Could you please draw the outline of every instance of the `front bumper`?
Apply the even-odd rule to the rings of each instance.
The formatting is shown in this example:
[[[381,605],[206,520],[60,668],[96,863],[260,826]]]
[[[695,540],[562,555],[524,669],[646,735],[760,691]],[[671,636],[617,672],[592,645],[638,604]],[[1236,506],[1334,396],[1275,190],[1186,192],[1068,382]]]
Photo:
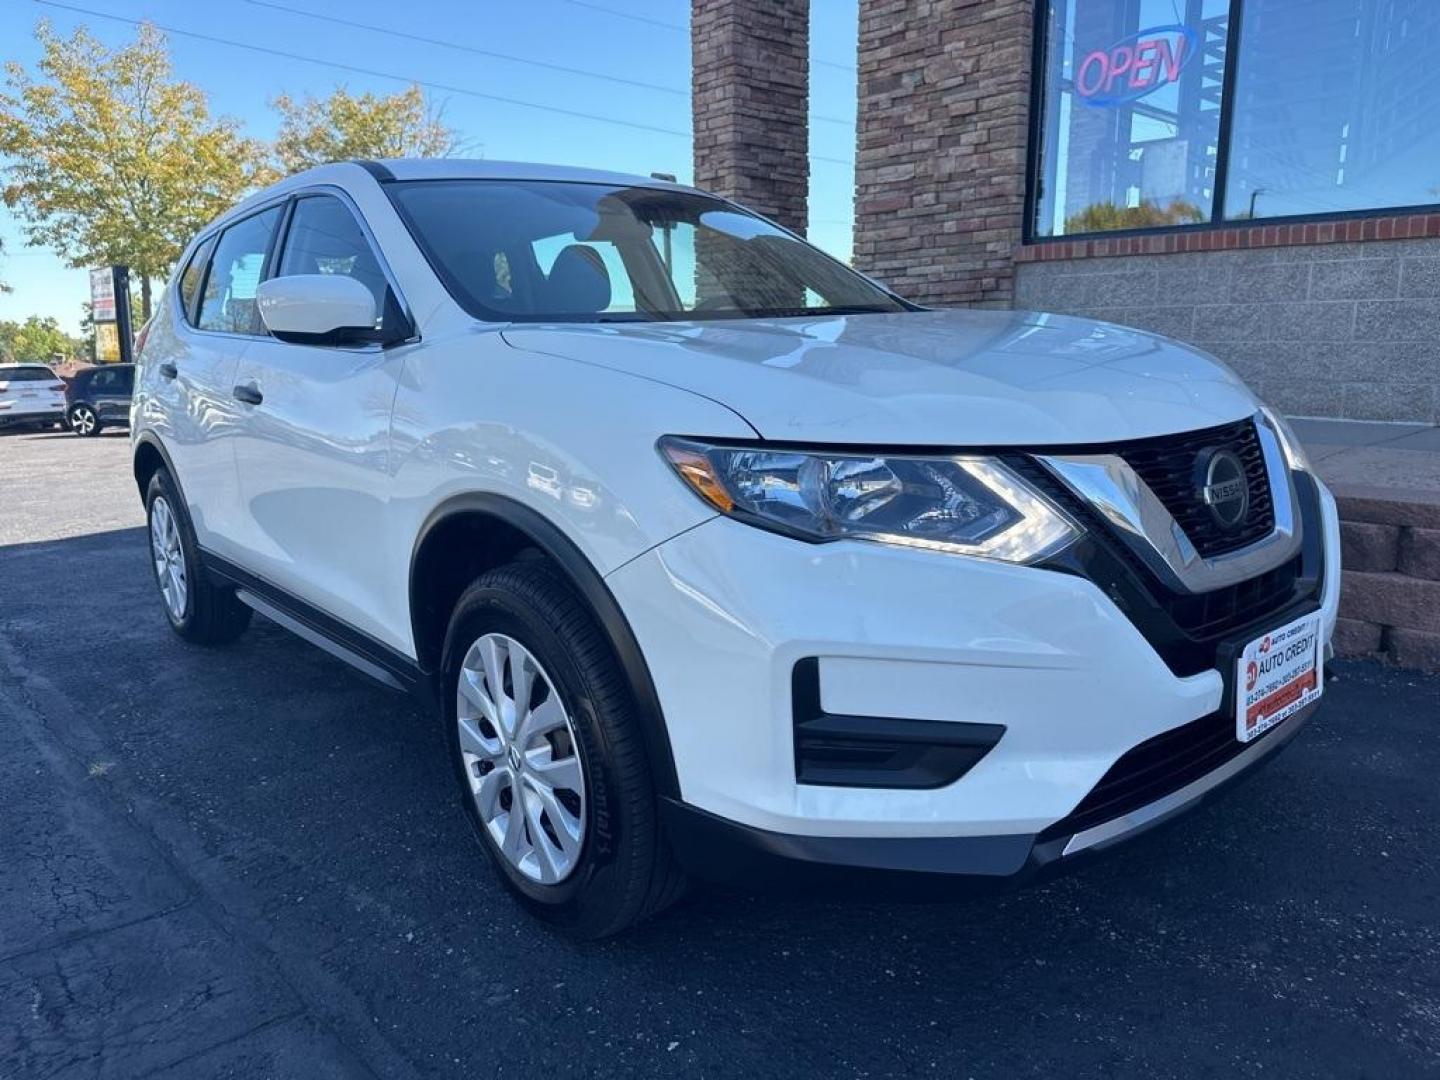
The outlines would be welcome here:
[[[701,841],[708,848],[751,849],[810,865],[869,865],[901,871],[913,857],[956,873],[1006,877],[1058,861],[1073,837],[1063,834],[1067,817],[1127,751],[1231,707],[1225,677],[1214,667],[1180,675],[1105,590],[1085,576],[860,542],[812,546],[718,517],[668,541],[615,571],[607,580],[647,659],[666,720],[680,793],[666,809],[677,848]],[[801,662],[818,665],[820,703],[826,713],[1005,728],[997,744],[955,782],[921,790],[798,783],[793,675]],[[1314,484],[1312,526],[1323,540],[1323,577],[1317,595],[1326,639],[1333,632],[1339,592],[1338,519],[1329,492]],[[1124,808],[1134,825],[1092,840],[1085,821],[1077,847],[1098,849],[1174,813],[1209,792],[1207,787],[1177,806],[1158,798],[1153,808]],[[1215,785],[1262,759],[1299,729],[1298,716],[1216,768]],[[754,842],[725,843],[723,833]]]
[[[1174,792],[1101,825],[1077,832],[943,837],[821,837],[776,833],[731,822],[676,800],[666,800],[662,808],[668,836],[686,872],[705,880],[763,882],[775,888],[813,888],[842,883],[852,891],[858,884],[873,893],[899,892],[908,897],[1008,887],[1040,880],[1073,867],[1114,846],[1163,825],[1231,787],[1287,745],[1319,707],[1317,702],[1289,719],[1221,767]]]

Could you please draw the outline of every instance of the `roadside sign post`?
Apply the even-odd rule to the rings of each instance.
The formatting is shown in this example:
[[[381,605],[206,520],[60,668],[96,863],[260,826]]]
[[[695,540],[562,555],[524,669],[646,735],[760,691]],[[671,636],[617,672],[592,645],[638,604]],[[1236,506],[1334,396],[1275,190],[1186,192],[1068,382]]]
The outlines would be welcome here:
[[[91,304],[91,319],[95,334],[95,363],[132,363],[133,340],[128,267],[120,264],[90,270]]]

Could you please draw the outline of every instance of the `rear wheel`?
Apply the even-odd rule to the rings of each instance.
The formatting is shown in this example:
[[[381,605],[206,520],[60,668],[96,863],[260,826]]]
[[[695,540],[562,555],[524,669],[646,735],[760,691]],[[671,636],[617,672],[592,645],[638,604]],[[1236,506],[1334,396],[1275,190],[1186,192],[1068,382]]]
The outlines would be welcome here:
[[[444,656],[446,718],[462,804],[499,877],[531,912],[579,938],[612,936],[662,909],[681,895],[684,882],[660,833],[654,789],[632,698],[609,641],[571,585],[545,561],[515,562],[482,575],[462,596],[451,619]]]
[[[146,503],[152,567],[167,618],[175,632],[185,640],[204,645],[221,645],[235,640],[248,626],[252,613],[250,608],[237,599],[232,588],[219,586],[208,581],[199,563],[198,548],[188,514],[167,471],[160,469],[152,477],[147,489]]]
[[[90,437],[100,434],[101,426],[97,413],[90,405],[80,404],[71,408],[68,419],[69,425],[73,432],[84,437]]]

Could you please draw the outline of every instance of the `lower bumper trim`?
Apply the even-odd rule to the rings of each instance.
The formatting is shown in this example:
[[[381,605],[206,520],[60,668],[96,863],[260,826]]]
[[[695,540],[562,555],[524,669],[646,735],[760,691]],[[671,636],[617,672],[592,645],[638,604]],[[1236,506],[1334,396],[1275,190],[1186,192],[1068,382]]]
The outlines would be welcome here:
[[[1318,706],[1318,702],[1287,720],[1268,736],[1190,784],[1112,820],[1066,836],[1048,838],[1027,834],[944,837],[840,837],[785,834],[740,824],[674,799],[662,799],[662,815],[670,844],[683,868],[693,876],[708,880],[770,888],[817,887],[844,884],[848,891],[865,884],[882,892],[921,896],[937,888],[946,893],[1016,885],[1054,874],[1137,835],[1167,823],[1242,778],[1289,743]]]
[[[1293,738],[1319,705],[1317,701],[1294,715],[1278,726],[1271,736],[1260,740],[1212,771],[1173,792],[1111,820],[1073,834],[1064,845],[1062,855],[1068,857],[1088,849],[1104,847],[1142,832],[1187,809],[1281,748]]]

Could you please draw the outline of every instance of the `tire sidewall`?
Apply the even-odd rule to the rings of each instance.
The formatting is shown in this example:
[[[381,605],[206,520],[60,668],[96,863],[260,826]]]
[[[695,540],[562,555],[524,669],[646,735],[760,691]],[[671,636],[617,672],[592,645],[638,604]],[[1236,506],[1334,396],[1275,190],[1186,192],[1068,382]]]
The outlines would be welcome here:
[[[152,477],[147,489],[146,502],[146,521],[148,554],[152,575],[163,612],[173,628],[183,634],[189,630],[195,618],[199,579],[198,559],[186,509],[180,501],[174,485],[166,471],[160,468]],[[184,614],[179,620],[174,617],[164,599],[154,558],[152,524],[154,502],[163,496],[175,522],[185,566],[187,588]]]
[[[521,597],[503,588],[472,589],[457,610],[443,651],[443,714],[454,773],[468,820],[504,882],[542,916],[557,923],[574,923],[579,919],[581,898],[601,897],[610,892],[608,876],[613,873],[627,825],[619,811],[624,802],[616,793],[605,720],[599,715],[585,675],[573,659],[569,647]],[[459,745],[456,696],[461,663],[470,646],[486,633],[503,633],[517,640],[533,654],[550,678],[571,721],[586,783],[586,829],[578,865],[564,881],[551,885],[532,881],[511,865],[495,844],[479,815],[470,787]]]

